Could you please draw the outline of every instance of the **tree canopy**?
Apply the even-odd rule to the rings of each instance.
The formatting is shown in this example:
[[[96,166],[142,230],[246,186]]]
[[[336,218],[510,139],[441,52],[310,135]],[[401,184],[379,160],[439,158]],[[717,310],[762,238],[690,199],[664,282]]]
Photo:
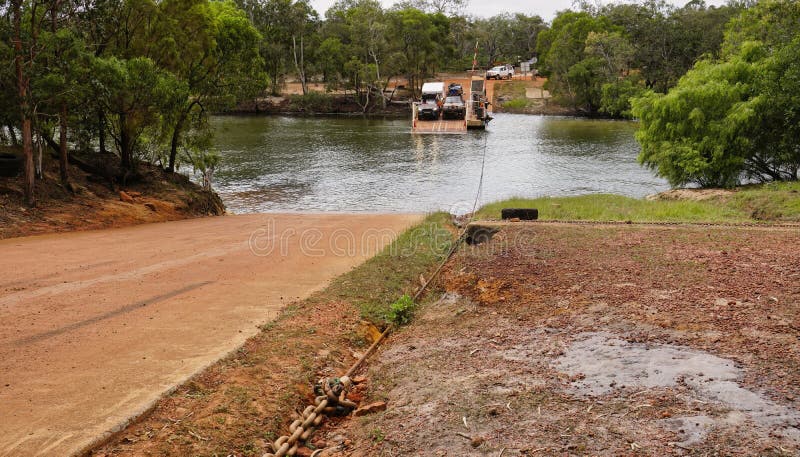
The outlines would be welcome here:
[[[732,186],[743,182],[798,179],[800,164],[800,31],[790,25],[800,19],[800,7],[796,2],[780,1],[765,1],[744,12],[729,25],[723,45],[724,53],[721,58],[708,57],[701,60],[666,94],[650,93],[634,101],[634,114],[642,120],[637,138],[642,145],[641,162],[669,180],[673,185]]]

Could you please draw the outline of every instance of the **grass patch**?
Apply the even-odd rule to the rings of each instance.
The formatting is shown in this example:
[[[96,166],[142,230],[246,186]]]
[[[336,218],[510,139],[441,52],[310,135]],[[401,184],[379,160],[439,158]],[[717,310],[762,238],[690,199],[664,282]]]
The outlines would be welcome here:
[[[606,194],[587,195],[571,197],[547,197],[532,199],[514,198],[486,205],[478,211],[478,218],[499,219],[502,207],[538,208],[540,220],[585,220],[608,221],[657,222],[701,222],[724,223],[759,222],[793,222],[800,221],[800,183],[794,183],[775,183],[741,188],[731,194],[718,196],[705,200],[657,200],[653,201]]]
[[[494,102],[499,111],[512,112],[524,112],[532,103],[527,99],[526,92],[526,83],[517,81],[511,81],[500,84],[495,84],[494,89]],[[498,101],[502,98],[507,99],[504,101]]]
[[[427,273],[444,258],[454,238],[453,233],[446,228],[450,225],[450,215],[440,212],[428,216],[423,222],[399,236],[395,241],[380,253],[353,270],[335,279],[325,291],[325,296],[329,299],[333,298],[350,302],[358,307],[362,317],[380,326],[384,325],[393,319],[391,306],[403,295],[413,295],[419,285],[419,276]]]
[[[506,96],[515,99],[526,99],[526,83],[519,81],[508,81],[501,84],[496,83],[494,87],[495,92],[494,93],[496,97]]]
[[[502,102],[502,108],[510,110],[521,110],[527,108],[529,104],[528,100],[524,99],[515,99]]]
[[[778,182],[761,185],[744,187],[730,197],[726,203],[729,206],[749,215],[753,219],[767,221],[780,221],[793,222],[800,221],[800,182]]]

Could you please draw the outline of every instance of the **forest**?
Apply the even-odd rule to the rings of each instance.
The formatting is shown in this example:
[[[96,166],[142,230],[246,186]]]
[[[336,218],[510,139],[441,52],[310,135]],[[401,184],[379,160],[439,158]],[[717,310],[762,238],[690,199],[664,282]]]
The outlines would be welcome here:
[[[377,0],[341,0],[321,15],[305,0],[0,0],[0,143],[24,156],[25,201],[34,206],[36,181],[42,178],[42,162],[58,161],[62,186],[69,189],[69,163],[123,181],[137,178],[137,163],[152,163],[171,173],[186,165],[204,174],[212,172],[220,157],[213,151],[209,115],[231,109],[241,101],[280,93],[288,80],[300,82],[305,97],[320,96],[307,88],[309,82],[322,82],[329,90],[346,90],[365,113],[388,103],[386,88],[393,78],[404,77],[412,90],[440,72],[464,72],[477,60],[477,68],[538,58],[538,68],[558,102],[587,115],[641,119],[642,162],[675,184],[734,185],[743,179],[798,179],[797,114],[796,68],[799,7],[789,0],[731,1],[723,6],[709,6],[699,0],[677,7],[662,0],[614,3],[584,2],[558,14],[549,24],[542,17],[508,13],[486,18],[463,15],[465,0],[410,0],[385,8]]]

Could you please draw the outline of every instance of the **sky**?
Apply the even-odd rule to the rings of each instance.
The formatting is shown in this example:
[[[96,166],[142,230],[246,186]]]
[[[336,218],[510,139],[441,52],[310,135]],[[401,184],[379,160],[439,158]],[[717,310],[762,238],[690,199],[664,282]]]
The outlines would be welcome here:
[[[567,9],[572,6],[573,0],[469,0],[469,5],[464,9],[467,14],[476,16],[487,17],[507,12],[512,13],[520,12],[530,15],[538,14],[547,21],[551,21],[557,11]],[[311,4],[322,17],[327,10],[336,0],[310,0]],[[680,6],[688,2],[688,0],[666,0],[671,3]],[[718,5],[724,3],[723,0],[706,0],[707,5]],[[380,0],[385,7],[389,7],[396,2],[392,0]]]

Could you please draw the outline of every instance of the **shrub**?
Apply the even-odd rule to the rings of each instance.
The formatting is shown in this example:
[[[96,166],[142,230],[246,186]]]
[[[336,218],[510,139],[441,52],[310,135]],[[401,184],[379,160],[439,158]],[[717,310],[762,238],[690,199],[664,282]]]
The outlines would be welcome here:
[[[406,325],[411,321],[414,312],[415,304],[409,295],[404,295],[391,305],[387,316],[387,320],[397,325]]]
[[[317,113],[327,113],[333,111],[333,96],[331,95],[320,92],[311,91],[303,95],[291,95],[289,104],[290,110]]]

